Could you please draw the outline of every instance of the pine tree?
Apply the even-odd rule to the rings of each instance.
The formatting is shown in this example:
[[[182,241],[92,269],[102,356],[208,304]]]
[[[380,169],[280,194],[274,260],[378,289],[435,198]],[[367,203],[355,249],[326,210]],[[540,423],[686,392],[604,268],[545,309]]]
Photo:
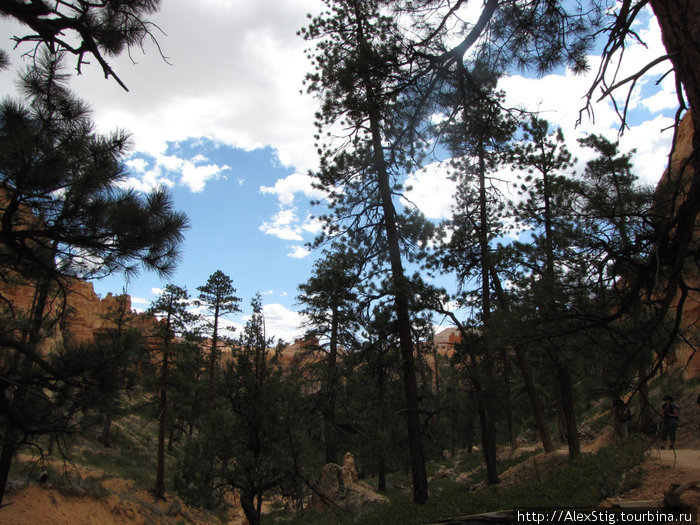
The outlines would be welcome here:
[[[331,204],[335,214],[330,220],[330,232],[344,231],[352,241],[371,250],[377,261],[387,261],[399,335],[406,403],[406,419],[413,487],[413,500],[420,505],[428,500],[428,490],[420,423],[413,340],[411,332],[409,283],[404,270],[402,243],[406,240],[399,227],[400,222],[394,199],[398,189],[393,155],[398,155],[400,150],[394,138],[397,105],[392,102],[400,94],[400,40],[395,23],[382,14],[382,2],[359,0],[328,0],[328,13],[314,19],[302,32],[307,40],[319,39],[315,60],[317,71],[308,76],[309,90],[319,94],[323,106],[317,117],[320,133],[340,123],[348,129],[347,143],[339,147],[327,144],[321,148],[321,169],[316,175],[319,186],[329,191]]]
[[[160,295],[151,305],[148,312],[160,318],[155,335],[160,341],[161,361],[158,383],[159,398],[158,413],[159,427],[156,478],[154,494],[157,499],[164,499],[165,487],[165,472],[166,428],[168,420],[168,401],[169,373],[172,362],[174,349],[178,337],[184,337],[185,333],[191,330],[197,320],[197,316],[189,311],[189,296],[186,289],[168,283]]]
[[[441,136],[454,156],[452,178],[458,183],[453,218],[449,225],[451,232],[449,241],[437,250],[442,268],[456,272],[462,296],[461,304],[473,301],[477,295],[480,308],[480,344],[464,346],[472,353],[470,361],[481,365],[472,369],[470,374],[476,394],[482,432],[482,446],[487,468],[487,479],[490,484],[498,481],[496,454],[496,430],[495,421],[497,392],[496,365],[497,334],[503,330],[494,323],[494,279],[499,279],[493,244],[495,238],[503,234],[503,200],[490,175],[505,159],[506,145],[515,130],[516,121],[502,109],[503,94],[494,91],[497,76],[479,67],[469,73],[479,87],[475,93],[459,82],[452,99],[452,106],[460,109],[458,115],[441,126]],[[480,282],[480,289],[474,291],[468,287],[472,281]],[[461,322],[463,340],[470,336]]]
[[[70,0],[58,2],[52,2],[45,0],[33,0],[29,2],[21,0],[4,0],[0,5],[0,13],[5,17],[11,18],[20,23],[28,31],[25,35],[13,37],[15,47],[27,43],[34,47],[34,53],[41,52],[42,46],[52,53],[69,53],[75,56],[77,60],[76,70],[79,75],[83,65],[90,63],[90,57],[94,58],[100,66],[106,78],[112,76],[119,85],[126,90],[126,87],[109,64],[106,57],[114,57],[135,46],[143,46],[145,40],[150,39],[157,44],[153,33],[160,29],[144,17],[156,12],[160,6],[160,0],[118,0],[91,2],[80,0]],[[1,50],[0,55],[6,56]]]
[[[28,312],[18,307],[9,295],[0,295],[0,345],[3,381],[0,388],[3,442],[0,458],[0,490],[4,489],[10,463],[17,447],[28,440],[44,434],[60,435],[72,431],[75,413],[70,408],[79,408],[67,395],[80,396],[75,387],[79,377],[89,372],[88,365],[66,367],[59,356],[46,353],[47,342],[64,318],[72,278],[98,278],[118,271],[135,272],[143,267],[166,275],[174,269],[187,220],[183,214],[173,211],[169,194],[164,188],[144,195],[120,187],[125,178],[123,159],[129,147],[128,137],[123,131],[104,136],[95,132],[87,106],[66,88],[66,76],[62,73],[60,56],[44,54],[37,58],[36,66],[23,72],[21,85],[26,101],[6,99],[0,103],[0,279],[11,286],[28,286],[34,289],[33,303]],[[36,404],[34,411],[27,408],[27,403]],[[59,410],[59,400],[67,404]],[[61,389],[65,395],[55,395]]]
[[[280,348],[270,348],[274,341],[267,337],[260,295],[251,300],[253,313],[231,351],[231,357],[217,382],[223,401],[214,407],[212,418],[204,422],[200,434],[188,442],[180,469],[179,490],[189,500],[212,505],[223,488],[236,489],[247,522],[255,525],[261,522],[262,503],[267,492],[293,480],[297,474],[298,462],[295,438],[299,421],[295,400],[299,399],[298,383],[292,375],[287,375],[280,360]]]
[[[575,413],[573,383],[569,361],[562,351],[562,345],[547,344],[548,337],[556,337],[557,330],[563,330],[560,318],[566,307],[567,295],[563,285],[563,273],[566,267],[566,253],[576,236],[571,199],[574,194],[570,178],[565,175],[573,162],[571,155],[565,146],[563,134],[560,129],[550,132],[548,122],[533,116],[523,127],[524,141],[515,144],[512,149],[512,161],[515,167],[526,172],[522,187],[526,197],[519,205],[518,219],[529,227],[534,242],[520,245],[527,258],[525,265],[531,269],[533,297],[533,317],[541,334],[538,338],[549,356],[556,372],[557,394],[566,425],[564,431],[568,444],[570,457],[574,459],[580,452],[580,448]]]
[[[205,308],[212,318],[212,322],[208,323],[207,330],[211,335],[211,342],[209,358],[209,367],[208,392],[206,408],[206,417],[210,416],[213,407],[215,377],[218,366],[220,336],[219,332],[221,319],[227,315],[240,311],[239,304],[241,299],[235,295],[236,291],[231,278],[218,270],[208,277],[206,284],[197,288],[200,293],[197,299],[196,304]]]
[[[319,392],[319,402],[324,423],[323,430],[326,463],[338,463],[336,428],[335,418],[337,393],[340,381],[339,362],[341,348],[353,341],[357,323],[355,319],[357,296],[356,288],[360,279],[360,262],[356,254],[343,245],[334,245],[330,251],[324,251],[322,257],[315,262],[310,279],[299,286],[300,294],[297,299],[303,306],[301,313],[305,316],[308,328],[306,335],[308,341],[318,341],[322,354],[321,360],[324,367],[323,387]]]

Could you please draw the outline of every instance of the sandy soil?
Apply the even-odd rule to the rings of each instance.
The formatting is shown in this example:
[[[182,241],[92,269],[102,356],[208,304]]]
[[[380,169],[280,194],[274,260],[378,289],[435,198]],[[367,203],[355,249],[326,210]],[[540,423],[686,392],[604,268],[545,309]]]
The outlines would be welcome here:
[[[654,501],[660,504],[663,500],[665,491],[669,489],[673,484],[679,484],[689,481],[700,481],[700,450],[686,449],[678,449],[674,450],[659,450],[651,452],[646,462],[640,466],[642,473],[642,480],[639,486],[624,493],[619,496],[608,501],[608,503],[615,504],[622,502],[637,501]],[[691,506],[700,507],[700,487],[687,490],[681,497],[681,502]]]

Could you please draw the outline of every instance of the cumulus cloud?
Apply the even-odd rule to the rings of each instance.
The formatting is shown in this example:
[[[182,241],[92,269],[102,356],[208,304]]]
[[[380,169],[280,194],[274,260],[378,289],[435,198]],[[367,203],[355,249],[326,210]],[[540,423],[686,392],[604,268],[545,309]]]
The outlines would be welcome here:
[[[262,311],[265,318],[266,327],[268,335],[274,336],[278,339],[282,339],[288,342],[292,342],[295,338],[299,337],[303,334],[301,314],[293,311],[278,303],[271,303],[263,306]]]
[[[322,223],[308,212],[303,220],[299,218],[296,207],[287,207],[281,206],[269,221],[264,221],[258,229],[266,234],[272,235],[280,239],[290,241],[304,241],[303,234],[309,234],[316,235],[322,228]],[[303,257],[302,252],[298,250],[294,250],[292,257]]]
[[[84,65],[81,75],[72,79],[72,85],[78,94],[90,102],[98,129],[106,132],[120,127],[131,132],[136,151],[155,157],[165,154],[169,143],[201,137],[246,150],[270,146],[276,153],[280,163],[303,171],[316,165],[316,153],[313,144],[315,105],[312,97],[301,93],[304,75],[311,67],[303,49],[308,46],[295,32],[308,22],[305,14],[319,12],[322,3],[316,0],[243,0],[232,2],[169,0],[151,18],[165,33],[155,35],[168,61],[162,59],[157,48],[147,43],[143,54],[137,49],[108,60],[131,91],[126,92],[113,81],[105,79],[98,64]],[[200,168],[188,173],[182,182],[199,191],[216,170],[203,168],[197,159],[190,159]],[[23,29],[16,24],[3,21],[0,34],[5,42]],[[13,86],[14,74],[6,71],[0,78],[5,93],[16,92]],[[21,66],[23,48],[11,54],[13,63]]]
[[[267,234],[272,235],[284,240],[302,241],[303,239],[300,233],[300,229],[295,208],[282,208],[273,217],[271,221],[263,222],[259,229]]]
[[[581,112],[585,105],[585,95],[589,90],[601,57],[590,56],[591,70],[588,74],[576,75],[570,70],[537,78],[528,78],[521,75],[509,75],[500,80],[499,87],[506,92],[506,105],[538,112],[540,116],[556,127],[561,127],[567,141],[567,146],[577,160],[574,170],[581,172],[595,153],[578,145],[577,139],[591,133],[602,134],[613,141],[619,138],[622,152],[636,149],[633,161],[636,173],[645,184],[656,184],[665,168],[672,138],[671,131],[661,132],[672,124],[672,119],[659,113],[675,108],[678,104],[673,76],[669,75],[656,87],[657,77],[664,72],[666,65],[660,65],[638,81],[630,99],[632,111],[628,122],[629,128],[619,137],[621,121],[610,99],[592,103],[592,113]],[[439,163],[433,163],[407,177],[406,184],[413,188],[405,194],[429,218],[438,220],[450,216],[455,186],[447,177],[447,168]],[[615,78],[619,81],[638,71],[652,59],[665,54],[658,26],[652,17],[643,24],[638,24],[636,30],[647,46],[629,46]],[[506,182],[499,187],[509,198],[519,198],[508,187],[516,178],[511,169],[505,168],[494,175]],[[618,104],[624,101],[629,85],[625,85],[616,94]],[[434,119],[439,121],[444,116],[435,114]],[[609,71],[615,71],[617,64],[613,63]],[[615,83],[611,76],[607,83]]]
[[[224,178],[223,173],[231,169],[228,165],[220,165],[213,163],[207,163],[208,159],[200,154],[196,154],[190,159],[183,158],[173,154],[167,155],[161,154],[151,157],[142,154],[142,156],[130,159],[126,163],[131,171],[131,176],[121,183],[121,187],[127,187],[142,191],[150,191],[160,186],[172,187],[177,184],[188,187],[194,193],[199,193],[203,191],[207,182],[212,179]]]
[[[283,205],[290,205],[294,202],[296,194],[300,193],[311,199],[317,199],[321,198],[326,194],[322,191],[312,187],[312,179],[308,174],[294,173],[284,178],[278,179],[273,186],[261,186],[260,191],[264,194],[272,194],[277,196],[279,201]]]
[[[288,246],[291,250],[287,255],[288,257],[295,258],[299,258],[299,259],[307,257],[310,253],[308,249],[303,246],[297,245],[292,245]]]
[[[451,208],[454,201],[453,197],[456,189],[454,181],[450,180],[446,163],[435,162],[418,171],[407,176],[406,185],[411,188],[406,192],[406,198],[417,206],[426,217],[432,219],[445,219],[451,216]]]

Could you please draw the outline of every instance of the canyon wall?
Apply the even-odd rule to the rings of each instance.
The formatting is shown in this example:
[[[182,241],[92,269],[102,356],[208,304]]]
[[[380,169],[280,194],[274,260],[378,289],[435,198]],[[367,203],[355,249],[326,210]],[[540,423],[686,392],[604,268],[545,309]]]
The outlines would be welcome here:
[[[668,372],[675,372],[687,378],[700,376],[700,356],[695,355],[696,349],[700,344],[700,261],[695,253],[700,247],[700,226],[697,221],[693,233],[693,241],[683,269],[683,281],[688,290],[681,305],[681,292],[675,297],[671,308],[677,309],[680,305],[680,328],[683,335],[666,360],[664,370]],[[657,197],[665,206],[664,212],[672,216],[686,197],[694,172],[690,158],[692,154],[694,130],[690,112],[688,111],[680,123],[669,169],[663,175],[657,187]]]

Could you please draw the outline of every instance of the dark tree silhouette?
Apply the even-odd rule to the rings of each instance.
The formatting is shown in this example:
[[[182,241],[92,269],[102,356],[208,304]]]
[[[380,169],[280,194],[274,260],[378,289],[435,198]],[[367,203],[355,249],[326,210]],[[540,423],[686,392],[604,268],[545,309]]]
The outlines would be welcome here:
[[[45,0],[1,0],[0,5],[0,15],[12,18],[26,26],[27,34],[13,36],[16,47],[26,43],[34,47],[26,53],[35,56],[45,47],[52,53],[69,52],[77,57],[76,71],[80,74],[82,66],[90,61],[91,56],[98,62],[106,78],[111,76],[123,89],[127,90],[126,86],[107,62],[107,58],[121,54],[125,49],[129,50],[134,46],[143,46],[145,40],[150,38],[152,42],[158,45],[153,33],[159,29],[144,17],[157,12],[161,0],[100,0],[96,1],[72,0],[56,2]]]
[[[66,312],[66,301],[72,278],[98,278],[117,271],[136,272],[141,266],[166,275],[174,269],[187,218],[173,210],[168,192],[160,189],[148,194],[139,194],[119,186],[126,179],[122,161],[128,149],[128,137],[123,131],[103,136],[94,131],[87,107],[67,89],[60,65],[60,56],[46,54],[38,58],[36,66],[23,72],[21,86],[27,101],[4,100],[0,104],[0,278],[11,287],[18,285],[34,288],[33,303],[28,311],[18,307],[9,295],[0,295],[0,346],[2,353],[0,407],[3,442],[0,460],[0,487],[4,488],[8,469],[15,449],[30,438],[45,434],[59,435],[71,431],[77,407],[64,396],[76,394],[87,368],[60,364],[60,354],[47,354],[45,341],[52,336]],[[37,406],[29,411],[27,403]],[[55,394],[63,389],[64,397]]]
[[[228,314],[240,312],[239,304],[241,299],[235,295],[236,291],[231,278],[217,269],[208,279],[206,284],[197,288],[200,293],[195,301],[197,305],[205,307],[207,311],[213,318],[211,322],[207,322],[206,330],[211,336],[211,342],[209,358],[209,373],[206,412],[207,417],[211,414],[214,396],[215,377],[218,365],[218,361],[220,337],[220,320]]]

